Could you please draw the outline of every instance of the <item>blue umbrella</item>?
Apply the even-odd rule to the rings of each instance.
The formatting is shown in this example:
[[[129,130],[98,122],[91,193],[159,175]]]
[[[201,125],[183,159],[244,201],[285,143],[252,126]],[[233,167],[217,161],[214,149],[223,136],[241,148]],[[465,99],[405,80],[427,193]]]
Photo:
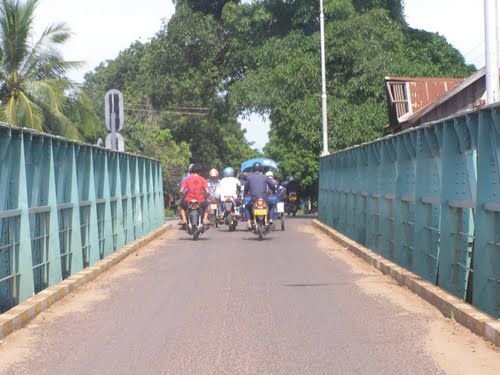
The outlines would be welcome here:
[[[264,171],[271,169],[279,170],[279,163],[271,159],[265,158],[255,158],[253,159],[247,160],[242,163],[240,168],[242,172],[249,171],[251,171],[253,164],[257,162],[261,164],[263,168]]]

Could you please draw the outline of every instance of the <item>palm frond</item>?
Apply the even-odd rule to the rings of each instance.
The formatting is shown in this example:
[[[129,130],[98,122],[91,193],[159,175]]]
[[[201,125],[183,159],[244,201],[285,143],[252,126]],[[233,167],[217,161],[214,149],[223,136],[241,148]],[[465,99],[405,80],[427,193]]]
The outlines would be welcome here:
[[[91,123],[88,119],[87,113],[80,100],[78,95],[71,96],[75,91],[75,85],[65,76],[69,70],[80,67],[83,63],[72,61],[65,61],[61,53],[56,47],[67,41],[72,34],[65,23],[57,23],[49,25],[34,44],[30,45],[35,10],[39,0],[0,0],[0,118],[12,124],[28,127],[73,138],[81,139],[83,132],[91,129]],[[73,119],[84,120],[79,127],[74,124]]]
[[[45,45],[50,43],[59,44],[63,43],[71,37],[72,33],[68,27],[65,23],[60,23],[56,24],[52,24],[46,27],[37,41],[34,45],[32,49],[37,50],[41,48]]]
[[[10,97],[5,106],[5,120],[12,125],[21,126],[31,128],[42,131],[42,109],[25,94],[21,92],[19,95]]]
[[[57,44],[61,44],[66,42],[73,34],[65,23],[60,23],[56,24],[52,24],[47,27],[42,34],[40,40],[43,44],[46,40],[50,40],[51,43]]]
[[[74,139],[82,139],[79,127],[72,122],[66,115],[64,111],[69,99],[66,93],[66,91],[71,89],[71,82],[66,79],[49,79],[45,80],[32,82],[29,86],[30,91],[40,107],[44,109],[47,114],[43,124],[44,131],[57,134]]]
[[[3,69],[11,72],[17,70],[25,58],[28,48],[28,44],[33,22],[34,11],[37,5],[38,0],[27,0],[24,4],[18,1],[6,0],[2,0],[0,7],[0,45],[4,56],[2,60]]]

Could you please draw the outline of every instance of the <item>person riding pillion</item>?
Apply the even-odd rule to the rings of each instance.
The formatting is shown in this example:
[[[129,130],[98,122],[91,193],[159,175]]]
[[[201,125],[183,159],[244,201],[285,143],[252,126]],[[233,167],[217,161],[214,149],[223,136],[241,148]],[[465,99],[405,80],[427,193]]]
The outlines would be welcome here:
[[[272,184],[273,184],[274,188],[273,192],[278,193],[279,191],[279,185],[278,181],[274,178],[274,175],[272,171],[268,171],[264,174]],[[276,204],[269,201],[268,201],[270,213],[270,217],[271,221],[276,219],[277,214],[276,213]]]
[[[192,168],[194,164],[193,163],[189,164],[189,165],[186,173],[178,184],[179,191],[180,197],[176,203],[177,203],[177,209],[179,216],[181,219],[179,223],[177,224],[182,225],[186,224],[185,223],[185,219],[183,223],[182,217],[186,218],[186,213],[182,203],[184,194],[182,190],[182,185],[186,178],[190,176]]]
[[[218,200],[219,198],[219,188],[220,182],[218,169],[212,168],[209,172],[208,184],[209,198],[211,201],[214,200]]]

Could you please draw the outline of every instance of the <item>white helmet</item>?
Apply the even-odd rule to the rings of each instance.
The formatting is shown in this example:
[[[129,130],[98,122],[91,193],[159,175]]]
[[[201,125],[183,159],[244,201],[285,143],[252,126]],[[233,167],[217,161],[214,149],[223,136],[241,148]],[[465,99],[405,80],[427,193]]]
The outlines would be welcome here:
[[[273,177],[274,176],[272,171],[268,171],[264,174],[268,177]]]
[[[214,168],[210,170],[209,175],[210,177],[215,178],[219,176],[219,171],[218,173],[217,169]]]

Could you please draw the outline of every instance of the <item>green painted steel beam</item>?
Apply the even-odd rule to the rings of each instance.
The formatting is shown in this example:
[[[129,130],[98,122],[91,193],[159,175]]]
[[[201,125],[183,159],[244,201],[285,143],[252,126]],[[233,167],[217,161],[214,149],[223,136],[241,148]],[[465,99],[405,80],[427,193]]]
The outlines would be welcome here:
[[[405,131],[399,134],[337,152],[320,159],[319,202],[319,219],[343,233],[464,299],[496,317],[500,315],[500,111],[497,106]]]

